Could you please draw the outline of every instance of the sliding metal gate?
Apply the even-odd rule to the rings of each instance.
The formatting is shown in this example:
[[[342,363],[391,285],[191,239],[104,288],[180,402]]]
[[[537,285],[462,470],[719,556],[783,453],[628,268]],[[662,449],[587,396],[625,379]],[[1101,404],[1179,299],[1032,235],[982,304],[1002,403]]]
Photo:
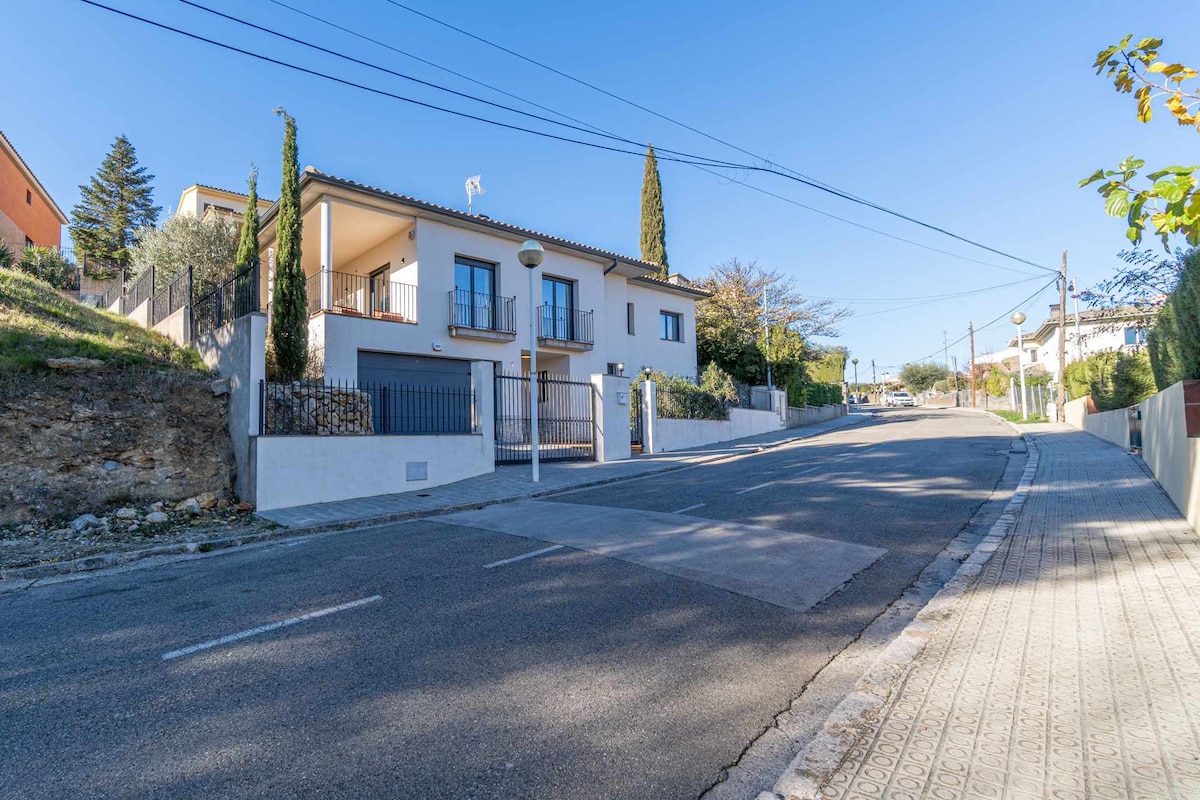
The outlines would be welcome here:
[[[594,456],[594,388],[591,382],[543,372],[538,375],[538,417],[539,459],[543,461],[570,460],[592,460]],[[495,380],[496,443],[495,450],[497,463],[527,462],[531,460],[530,383],[528,376],[497,374]]]

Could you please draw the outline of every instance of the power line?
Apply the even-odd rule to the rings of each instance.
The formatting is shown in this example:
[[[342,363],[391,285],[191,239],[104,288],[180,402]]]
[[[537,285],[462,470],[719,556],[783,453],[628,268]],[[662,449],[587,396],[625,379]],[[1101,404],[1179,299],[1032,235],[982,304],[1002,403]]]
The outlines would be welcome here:
[[[365,91],[456,116],[511,130],[606,151],[641,156],[641,151],[632,151],[528,128],[428,103],[256,53],[90,0],[80,0],[87,4],[146,24],[254,58]],[[796,177],[772,168],[726,162],[687,154],[663,156],[664,161],[775,174],[909,221],[972,245],[1043,270],[1057,272],[1037,264],[863,200],[839,190],[819,185],[808,179]],[[566,124],[513,109],[443,87],[437,87],[455,94],[558,125]],[[275,35],[280,35],[268,30],[189,2],[193,6]],[[318,47],[322,51],[387,72],[392,71]],[[631,141],[585,130],[590,135],[599,135],[627,142]],[[306,43],[284,36],[293,41],[310,46]],[[679,152],[663,149],[667,153]],[[423,81],[426,85],[437,86]]]
[[[1040,280],[1041,276],[1036,275],[1028,278],[1012,282],[958,292],[933,295],[881,298],[863,298],[828,296],[806,295],[809,299],[814,299],[853,303],[871,303],[892,304],[911,301],[933,301],[961,297],[1014,286],[1029,282],[1033,280]]]
[[[439,19],[396,0],[384,0],[390,4],[531,64],[548,71],[704,137],[786,171],[761,167],[754,169],[782,176],[853,202],[858,203],[996,254],[1048,272],[1058,272],[1050,268],[977,242],[934,225],[893,210],[781,165],[732,143],[633,101],[525,55]]]
[[[1057,281],[1057,277],[1042,286],[1033,293],[1005,312],[1001,314],[983,326],[975,329],[975,333],[985,330],[1009,316],[1016,310],[1023,307],[1032,301]],[[934,357],[944,349],[940,347],[928,355],[898,364],[882,365],[895,368],[911,363],[921,363]],[[945,347],[957,345],[972,335],[969,331]]]
[[[980,294],[1000,288],[1005,288],[1028,283],[1034,280],[1039,280],[1041,276],[1036,276],[1032,278],[1007,284],[1002,287],[992,287],[945,296],[934,299],[909,304],[897,307],[873,311],[863,314],[855,314],[853,319],[862,319],[909,309],[933,305],[952,299],[959,299]]]
[[[620,137],[606,129],[457,71],[393,46],[327,19],[294,7],[279,0],[267,1],[337,30],[477,85],[537,108],[598,132],[628,142],[633,141],[626,137]],[[736,178],[720,174],[697,164],[688,164],[693,167],[714,176],[809,211],[882,236],[930,251],[968,262],[1019,274],[1031,274],[1024,271],[979,260],[921,243],[862,224],[805,204],[793,199],[767,190]]]

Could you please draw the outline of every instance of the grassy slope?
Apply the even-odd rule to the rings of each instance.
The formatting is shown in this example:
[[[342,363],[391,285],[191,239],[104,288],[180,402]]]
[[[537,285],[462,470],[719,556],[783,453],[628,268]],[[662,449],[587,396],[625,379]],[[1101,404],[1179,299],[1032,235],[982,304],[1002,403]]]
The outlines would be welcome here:
[[[155,366],[185,368],[202,368],[196,351],[177,347],[166,337],[138,326],[122,316],[89,308],[65,297],[47,284],[16,271],[0,268],[0,373],[46,370],[46,358],[77,356],[104,360],[115,366]]]

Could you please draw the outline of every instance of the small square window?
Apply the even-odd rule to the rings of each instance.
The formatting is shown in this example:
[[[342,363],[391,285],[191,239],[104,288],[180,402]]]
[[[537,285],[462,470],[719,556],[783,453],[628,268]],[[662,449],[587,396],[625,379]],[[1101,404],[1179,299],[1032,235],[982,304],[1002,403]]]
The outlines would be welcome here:
[[[678,342],[682,341],[681,336],[682,320],[680,314],[666,311],[660,311],[660,338],[664,340]]]
[[[607,362],[607,374],[611,376],[624,376],[624,364],[615,362]]]
[[[26,192],[26,201],[27,205],[32,205],[32,195],[31,190],[27,189]]]
[[[1124,341],[1125,345],[1139,345],[1145,343],[1145,329],[1132,327],[1124,329]]]

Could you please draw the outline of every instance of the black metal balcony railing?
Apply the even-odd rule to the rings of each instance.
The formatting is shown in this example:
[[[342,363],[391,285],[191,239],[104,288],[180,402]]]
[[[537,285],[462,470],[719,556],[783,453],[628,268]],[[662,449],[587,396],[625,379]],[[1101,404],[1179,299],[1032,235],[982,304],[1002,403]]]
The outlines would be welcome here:
[[[539,337],[590,344],[594,344],[593,323],[593,311],[581,311],[567,307],[544,305],[538,308],[539,330]]]
[[[488,294],[476,293],[461,289],[457,289],[449,291],[449,310],[450,326],[510,333],[515,333],[515,299]]]
[[[417,286],[387,279],[332,271],[319,271],[307,278],[306,287],[308,310],[311,315],[323,310],[368,317],[408,322],[417,322]],[[322,284],[327,276],[330,288],[328,299],[323,309]]]

